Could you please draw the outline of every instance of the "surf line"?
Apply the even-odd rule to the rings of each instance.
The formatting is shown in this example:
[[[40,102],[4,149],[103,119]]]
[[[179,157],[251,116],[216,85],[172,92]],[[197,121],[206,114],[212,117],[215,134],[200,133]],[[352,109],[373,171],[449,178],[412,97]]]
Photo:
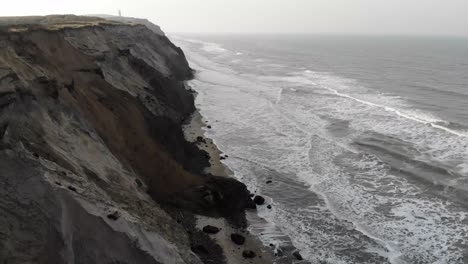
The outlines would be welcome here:
[[[335,95],[353,100],[360,103],[374,107],[376,107],[384,110],[388,112],[392,112],[401,117],[418,122],[423,124],[430,125],[430,126],[447,132],[454,135],[462,137],[468,138],[468,135],[463,133],[458,132],[437,124],[434,124],[434,122],[428,121],[402,112],[394,108],[382,105],[377,104],[359,99],[346,94],[341,93],[334,89],[330,88],[324,88],[334,93]],[[442,122],[444,121],[438,120],[438,122]]]

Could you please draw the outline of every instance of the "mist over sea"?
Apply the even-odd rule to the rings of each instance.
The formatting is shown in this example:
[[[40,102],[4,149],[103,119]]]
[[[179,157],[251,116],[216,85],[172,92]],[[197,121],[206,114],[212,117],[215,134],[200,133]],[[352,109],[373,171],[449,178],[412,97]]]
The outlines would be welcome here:
[[[202,114],[213,127],[206,132],[229,157],[224,163],[253,191],[265,196],[272,209],[261,207],[258,214],[269,222],[259,233],[263,242],[279,247],[292,242],[311,263],[330,263],[468,263],[468,39],[431,37],[252,35],[177,35],[172,38],[182,48],[198,76],[190,84],[198,93],[196,103]]]

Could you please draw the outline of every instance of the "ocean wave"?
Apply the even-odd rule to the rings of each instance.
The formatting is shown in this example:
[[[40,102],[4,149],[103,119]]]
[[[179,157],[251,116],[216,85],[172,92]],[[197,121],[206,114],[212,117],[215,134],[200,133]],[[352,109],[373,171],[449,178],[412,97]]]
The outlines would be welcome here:
[[[443,130],[456,136],[468,138],[468,127],[453,122],[442,120],[430,114],[415,110],[409,110],[403,108],[410,108],[402,100],[400,96],[384,95],[380,95],[376,94],[372,96],[379,101],[379,102],[375,102],[363,99],[357,96],[365,97],[370,93],[367,89],[360,87],[356,80],[348,79],[339,77],[326,73],[320,73],[306,70],[299,73],[293,73],[292,76],[297,76],[300,78],[286,78],[291,81],[298,81],[310,85],[318,85],[338,96],[352,100],[372,107],[381,109],[385,111],[390,112],[400,117],[420,123],[429,125],[432,127]],[[389,102],[390,105],[382,104],[381,102]],[[376,96],[381,97],[381,98],[375,98]],[[397,106],[392,106],[392,103]],[[353,92],[357,95],[352,94]]]

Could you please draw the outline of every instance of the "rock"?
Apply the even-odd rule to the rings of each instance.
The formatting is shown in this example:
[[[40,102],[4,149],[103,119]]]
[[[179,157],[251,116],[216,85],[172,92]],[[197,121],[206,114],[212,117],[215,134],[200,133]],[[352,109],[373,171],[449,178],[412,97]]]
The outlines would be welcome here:
[[[196,138],[197,142],[204,143],[206,143],[206,140],[201,136],[199,136]]]
[[[210,129],[212,128],[211,125],[208,125],[207,128]]]
[[[220,159],[221,160],[225,160],[225,157],[221,156]]]
[[[272,209],[272,206],[270,205],[267,206],[268,209]]]
[[[107,218],[111,220],[114,220],[115,221],[119,219],[120,215],[118,211],[114,211],[116,212],[107,215]]]
[[[261,196],[257,195],[253,200],[255,203],[255,204],[259,205],[263,205],[265,201],[265,199]]]
[[[303,258],[299,252],[300,251],[294,251],[292,255],[298,260],[303,260]]]
[[[219,228],[214,226],[208,225],[204,227],[203,228],[203,232],[210,234],[215,234],[219,232],[220,230]]]
[[[255,195],[256,194],[251,193],[250,192],[249,197],[253,198]]]
[[[239,234],[234,233],[232,234],[231,235],[231,239],[235,244],[239,245],[243,245],[245,242],[245,237]]]
[[[72,186],[68,186],[68,189],[72,191],[77,192],[77,189],[76,188]]]
[[[256,253],[250,250],[245,250],[242,252],[242,256],[245,258],[254,258],[256,257]]]
[[[272,180],[268,180],[267,182],[266,180],[266,184],[271,184],[272,182]]]

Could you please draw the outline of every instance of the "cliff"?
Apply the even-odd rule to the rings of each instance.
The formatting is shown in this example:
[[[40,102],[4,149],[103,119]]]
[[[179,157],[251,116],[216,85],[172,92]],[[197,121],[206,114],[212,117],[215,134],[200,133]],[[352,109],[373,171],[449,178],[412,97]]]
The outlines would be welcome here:
[[[211,260],[194,249],[196,236],[204,236],[194,231],[193,215],[197,214],[228,218],[234,225],[245,226],[243,214],[245,208],[252,205],[244,185],[232,179],[204,174],[204,168],[209,165],[207,154],[185,139],[181,126],[195,110],[192,92],[184,87],[184,82],[193,76],[182,51],[171,43],[163,34],[157,34],[143,25],[86,17],[64,16],[0,19],[0,263],[202,263]]]

